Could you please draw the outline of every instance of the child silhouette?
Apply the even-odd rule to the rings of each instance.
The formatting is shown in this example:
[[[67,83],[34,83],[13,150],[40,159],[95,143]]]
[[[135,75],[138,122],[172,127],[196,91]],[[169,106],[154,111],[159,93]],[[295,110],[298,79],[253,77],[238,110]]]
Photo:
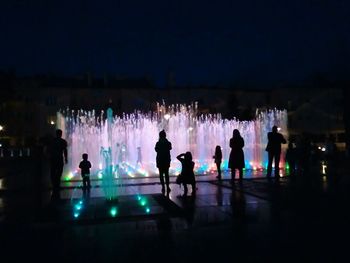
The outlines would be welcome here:
[[[92,188],[91,187],[90,180],[90,172],[91,164],[88,160],[88,154],[84,153],[82,156],[83,160],[80,162],[79,167],[81,170],[81,174],[83,181],[83,190]]]
[[[177,182],[180,184],[182,183],[184,187],[184,196],[186,196],[188,191],[187,187],[187,183],[192,185],[192,195],[196,195],[196,185],[194,173],[193,168],[194,170],[194,163],[192,160],[192,156],[191,152],[187,152],[181,154],[177,156],[177,158],[181,163],[182,165],[182,169],[181,173]]]

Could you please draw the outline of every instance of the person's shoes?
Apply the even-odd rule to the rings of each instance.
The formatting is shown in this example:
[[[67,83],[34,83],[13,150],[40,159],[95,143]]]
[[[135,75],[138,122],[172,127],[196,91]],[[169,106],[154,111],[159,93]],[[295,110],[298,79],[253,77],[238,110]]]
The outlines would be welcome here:
[[[221,177],[220,176],[216,176],[216,178],[220,181],[221,181]]]

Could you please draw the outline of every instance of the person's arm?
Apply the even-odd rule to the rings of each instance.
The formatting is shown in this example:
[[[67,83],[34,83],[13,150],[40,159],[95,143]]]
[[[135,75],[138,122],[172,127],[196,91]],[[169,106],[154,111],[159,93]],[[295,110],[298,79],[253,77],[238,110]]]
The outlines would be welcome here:
[[[155,151],[158,152],[158,141],[155,146]]]
[[[286,144],[287,142],[283,135],[281,133],[281,142],[282,144]]]
[[[241,147],[242,149],[245,145],[244,139],[242,137],[241,139]]]
[[[233,139],[231,137],[230,141],[230,145],[229,145],[231,149],[233,146]]]
[[[179,155],[176,157],[179,161],[181,161],[185,158],[182,158],[186,155],[183,153]]]
[[[91,162],[88,162],[88,167],[91,168],[92,167]]]
[[[172,145],[169,141],[169,150],[172,150]]]

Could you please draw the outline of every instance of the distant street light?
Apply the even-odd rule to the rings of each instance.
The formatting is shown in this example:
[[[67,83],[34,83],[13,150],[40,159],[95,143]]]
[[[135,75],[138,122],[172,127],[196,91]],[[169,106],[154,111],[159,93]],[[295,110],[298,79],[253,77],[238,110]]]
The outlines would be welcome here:
[[[0,127],[0,131],[3,131],[4,128],[1,124]]]
[[[51,125],[55,125],[55,122],[53,121],[50,122]]]

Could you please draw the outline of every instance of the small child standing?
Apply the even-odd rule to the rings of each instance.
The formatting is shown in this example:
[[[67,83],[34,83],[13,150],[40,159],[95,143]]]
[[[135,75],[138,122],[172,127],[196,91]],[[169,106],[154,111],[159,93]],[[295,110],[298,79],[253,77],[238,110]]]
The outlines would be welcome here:
[[[191,152],[187,152],[181,154],[177,156],[177,159],[181,162],[182,166],[182,170],[178,181],[176,181],[180,184],[183,184],[184,188],[184,195],[186,196],[188,191],[187,187],[187,183],[192,185],[192,195],[196,195],[196,185],[194,173],[193,168],[194,170],[194,163],[192,160],[192,156]]]
[[[215,149],[215,155],[213,156],[215,164],[216,164],[218,174],[216,178],[219,180],[221,180],[221,170],[222,154],[221,148],[218,144]]]
[[[83,160],[80,162],[79,167],[81,170],[81,174],[83,181],[83,190],[92,188],[91,187],[90,182],[90,172],[91,164],[88,160],[88,154],[86,153],[85,152],[82,156]]]

